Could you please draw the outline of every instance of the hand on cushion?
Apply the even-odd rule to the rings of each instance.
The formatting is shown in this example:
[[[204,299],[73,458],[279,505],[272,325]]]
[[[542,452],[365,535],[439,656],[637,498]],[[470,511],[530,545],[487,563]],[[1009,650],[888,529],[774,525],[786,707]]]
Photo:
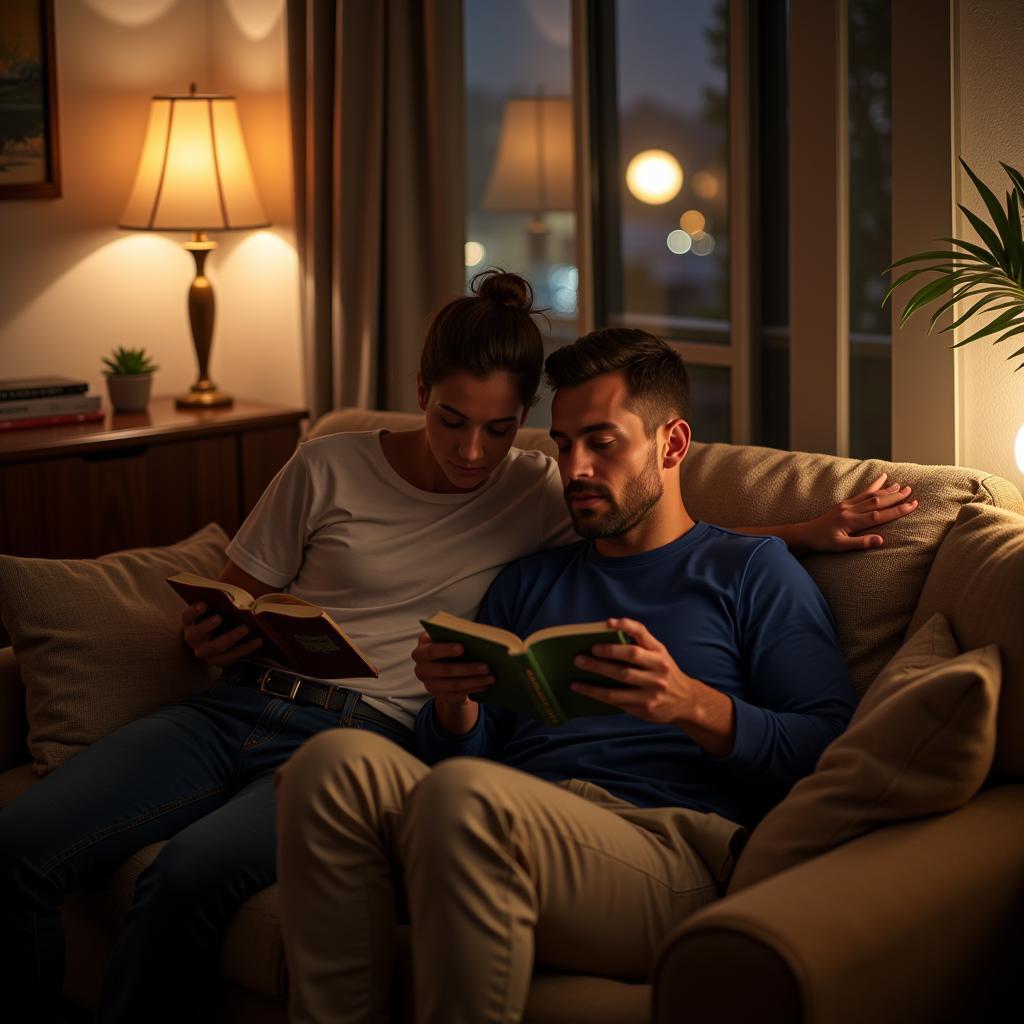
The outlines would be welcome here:
[[[918,506],[917,500],[909,500],[910,486],[902,487],[897,483],[883,487],[888,475],[882,472],[866,489],[838,503],[814,519],[793,525],[789,536],[785,538],[792,553],[858,551],[881,546],[885,541],[879,533],[867,532],[911,514]]]

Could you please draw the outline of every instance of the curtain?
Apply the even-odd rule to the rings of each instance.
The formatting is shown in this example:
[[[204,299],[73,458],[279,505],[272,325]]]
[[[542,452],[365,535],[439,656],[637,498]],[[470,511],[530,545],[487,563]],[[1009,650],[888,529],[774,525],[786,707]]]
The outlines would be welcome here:
[[[461,0],[288,0],[288,53],[297,239],[303,283],[302,300],[307,402],[314,417],[340,405],[401,410],[416,408],[415,378],[424,331],[436,308],[464,291],[464,140]]]

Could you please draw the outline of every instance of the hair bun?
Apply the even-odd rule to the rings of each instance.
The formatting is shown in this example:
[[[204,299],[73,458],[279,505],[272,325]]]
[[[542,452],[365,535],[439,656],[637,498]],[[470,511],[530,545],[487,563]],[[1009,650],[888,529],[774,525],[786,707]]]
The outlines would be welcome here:
[[[474,276],[471,283],[471,290],[482,298],[505,305],[517,307],[528,313],[533,312],[534,295],[532,287],[526,279],[517,274],[506,272],[498,268],[491,268]]]

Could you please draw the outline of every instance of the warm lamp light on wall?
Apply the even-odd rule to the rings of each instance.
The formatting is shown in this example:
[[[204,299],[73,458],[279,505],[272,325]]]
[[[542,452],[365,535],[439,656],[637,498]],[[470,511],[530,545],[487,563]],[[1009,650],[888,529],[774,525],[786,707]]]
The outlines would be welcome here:
[[[218,244],[205,236],[207,231],[256,229],[269,225],[258,196],[241,129],[236,102],[232,96],[197,94],[193,84],[189,94],[152,97],[149,122],[134,184],[119,226],[129,230],[192,231],[192,239],[184,245],[194,256],[196,273],[188,294],[189,316],[199,375],[188,394],[175,399],[180,408],[231,405],[232,397],[217,388],[208,374],[214,319],[213,287],[203,273],[206,257]]]

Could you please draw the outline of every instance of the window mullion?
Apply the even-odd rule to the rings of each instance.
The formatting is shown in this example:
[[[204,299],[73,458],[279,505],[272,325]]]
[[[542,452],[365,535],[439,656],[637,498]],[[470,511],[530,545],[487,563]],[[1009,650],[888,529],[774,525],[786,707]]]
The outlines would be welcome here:
[[[849,439],[849,342],[847,58],[847,0],[790,0],[789,98],[790,236],[790,447],[795,450],[847,454]]]
[[[752,254],[754,250],[752,237],[751,94],[751,25],[749,0],[734,0],[730,7],[729,76],[730,281],[731,371],[731,435],[733,443],[749,443],[751,439],[751,363],[753,320]]]

